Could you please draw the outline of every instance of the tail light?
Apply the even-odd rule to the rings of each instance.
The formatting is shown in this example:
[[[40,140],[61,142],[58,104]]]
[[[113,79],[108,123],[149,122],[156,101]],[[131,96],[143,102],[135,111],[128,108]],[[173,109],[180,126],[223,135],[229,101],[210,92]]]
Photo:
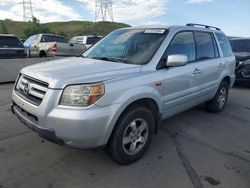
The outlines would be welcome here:
[[[56,43],[52,45],[54,46],[51,47],[51,51],[54,52],[58,51],[57,50],[57,44]]]

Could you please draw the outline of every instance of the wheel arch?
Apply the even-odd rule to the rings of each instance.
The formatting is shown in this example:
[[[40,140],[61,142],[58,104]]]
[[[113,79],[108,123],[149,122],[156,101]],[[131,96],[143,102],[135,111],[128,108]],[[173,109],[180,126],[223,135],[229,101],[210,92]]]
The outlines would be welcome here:
[[[228,82],[227,83],[230,88],[231,82],[231,80],[230,75],[229,77],[228,75],[224,77],[222,81]]]
[[[155,121],[154,133],[156,134],[158,130],[158,128],[161,122],[161,116],[160,107],[156,101],[156,100],[150,97],[146,97],[144,98],[139,98],[135,100],[131,101],[127,104],[120,108],[123,110],[120,110],[116,116],[117,117],[114,121],[114,126],[112,126],[112,129],[107,138],[107,143],[109,143],[110,139],[111,139],[113,134],[115,130],[118,125],[118,123],[123,114],[127,113],[125,112],[137,105],[142,106],[150,110],[154,117]]]
[[[39,53],[39,57],[47,57],[47,52],[44,50],[40,50]],[[43,56],[44,55],[46,56]]]

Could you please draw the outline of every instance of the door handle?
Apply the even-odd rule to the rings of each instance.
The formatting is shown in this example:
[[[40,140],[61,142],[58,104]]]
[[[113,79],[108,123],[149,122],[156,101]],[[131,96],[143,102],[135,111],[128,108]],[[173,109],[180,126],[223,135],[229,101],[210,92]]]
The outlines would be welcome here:
[[[195,69],[193,72],[193,74],[201,74],[201,73],[200,69],[196,68]]]

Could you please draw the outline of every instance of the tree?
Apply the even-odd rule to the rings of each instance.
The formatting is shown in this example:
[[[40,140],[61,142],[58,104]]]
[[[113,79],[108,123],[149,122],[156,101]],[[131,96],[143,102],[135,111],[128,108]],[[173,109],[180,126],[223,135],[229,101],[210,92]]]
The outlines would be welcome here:
[[[37,19],[34,15],[32,18],[32,22],[35,24],[39,24],[40,23],[39,19]]]
[[[49,28],[39,23],[39,20],[35,17],[33,17],[32,22],[29,22],[27,27],[23,30],[23,32],[26,38],[30,37],[29,36],[41,33],[53,33]]]
[[[65,32],[61,31],[59,31],[58,35],[60,35],[66,37],[66,36]]]
[[[8,34],[8,30],[4,22],[2,22],[2,23],[1,26],[2,24],[1,30],[3,31],[0,31],[4,34]]]

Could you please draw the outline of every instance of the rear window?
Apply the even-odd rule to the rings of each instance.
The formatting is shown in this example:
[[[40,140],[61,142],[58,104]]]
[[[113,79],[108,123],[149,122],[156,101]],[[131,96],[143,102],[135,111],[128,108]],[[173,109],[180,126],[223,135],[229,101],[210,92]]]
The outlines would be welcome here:
[[[1,48],[16,47],[23,47],[23,45],[20,40],[16,37],[8,36],[0,36],[0,46]]]
[[[218,40],[222,50],[223,54],[224,57],[233,56],[233,54],[231,46],[228,39],[224,34],[220,33],[216,33],[216,36]]]
[[[102,37],[88,37],[87,40],[87,44],[94,44],[98,42],[101,38]]]
[[[230,40],[231,46],[233,51],[236,52],[250,52],[250,39],[246,40],[248,39],[244,40],[243,39],[239,40]]]
[[[52,35],[43,35],[42,40],[41,38],[41,42],[64,42],[62,43],[66,42],[64,37]]]
[[[195,36],[197,52],[197,60],[210,58],[214,58],[216,57],[214,45],[212,37],[210,33],[202,32],[195,32]]]

